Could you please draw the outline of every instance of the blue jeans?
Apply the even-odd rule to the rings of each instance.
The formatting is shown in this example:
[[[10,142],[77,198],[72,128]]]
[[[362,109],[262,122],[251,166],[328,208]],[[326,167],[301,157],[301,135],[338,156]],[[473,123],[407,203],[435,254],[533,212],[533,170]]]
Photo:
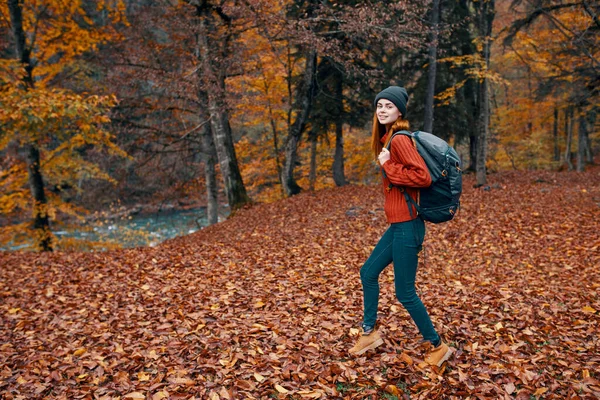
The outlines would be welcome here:
[[[416,273],[418,264],[418,255],[421,250],[425,234],[425,223],[420,217],[410,221],[391,224],[378,243],[368,259],[360,270],[360,275],[363,288],[364,304],[364,314],[363,327],[374,327],[377,317],[379,294],[379,287],[378,278],[382,271],[393,261],[394,267],[394,277],[396,296],[400,302],[410,315],[425,340],[434,343],[438,341],[439,337],[423,304],[416,293],[415,284]]]

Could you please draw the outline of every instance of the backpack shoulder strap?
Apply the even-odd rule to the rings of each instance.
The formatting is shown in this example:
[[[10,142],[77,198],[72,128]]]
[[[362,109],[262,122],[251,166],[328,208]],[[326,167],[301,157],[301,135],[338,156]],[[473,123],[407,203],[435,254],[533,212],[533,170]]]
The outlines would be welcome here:
[[[413,134],[409,131],[405,130],[401,130],[393,133],[392,136],[388,142],[387,146],[386,147],[387,150],[390,150],[391,147],[391,143],[394,137],[398,135],[404,135],[413,138]]]

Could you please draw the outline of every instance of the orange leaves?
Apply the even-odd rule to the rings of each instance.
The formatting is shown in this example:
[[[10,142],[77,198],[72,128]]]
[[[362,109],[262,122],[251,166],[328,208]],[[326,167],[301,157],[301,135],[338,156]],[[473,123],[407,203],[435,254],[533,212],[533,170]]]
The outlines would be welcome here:
[[[275,204],[258,204],[237,212],[233,218],[189,236],[175,239],[154,247],[95,253],[22,254],[0,252],[0,361],[0,398],[42,398],[50,386],[54,397],[74,398],[93,393],[96,398],[143,398],[157,400],[172,398],[232,399],[249,398],[346,399],[427,399],[594,398],[600,396],[598,345],[600,296],[599,254],[591,250],[599,240],[600,209],[592,198],[599,195],[596,170],[582,174],[510,173],[490,175],[492,190],[473,190],[471,177],[466,177],[463,209],[456,220],[444,225],[429,225],[417,280],[418,291],[441,335],[457,352],[444,371],[420,367],[424,356],[417,330],[395,297],[392,270],[382,274],[379,319],[385,343],[379,350],[356,358],[347,356],[361,322],[362,304],[359,270],[385,228],[380,187],[355,186],[298,195]]]
[[[104,151],[109,154],[126,157],[125,153],[112,142],[113,137],[103,126],[108,111],[116,104],[113,96],[84,96],[65,90],[39,88],[24,90],[15,86],[0,103],[0,123],[3,127],[4,135],[0,145],[5,147],[12,143],[23,145],[35,144],[41,152],[41,170],[47,186],[71,187],[78,191],[83,180],[92,179],[103,179],[111,182],[112,178],[95,164],[86,160],[84,148],[93,148],[95,152]],[[31,207],[31,197],[27,189],[28,171],[23,164],[16,159],[9,159],[9,169],[0,173],[0,187],[2,191],[0,198],[0,213],[23,218],[23,211]],[[80,216],[84,210],[71,203],[64,202],[61,196],[46,192],[49,203],[45,212],[54,220],[58,213],[76,216]],[[18,232],[4,235],[0,234],[0,243],[4,244],[17,239]]]
[[[556,143],[563,155],[566,149],[565,111],[574,104],[598,104],[597,92],[588,89],[599,73],[597,67],[590,67],[589,57],[597,58],[600,47],[599,36],[591,32],[597,24],[581,3],[568,7],[555,9],[551,6],[537,19],[536,13],[507,2],[497,2],[497,14],[495,31],[500,32],[499,40],[514,33],[510,27],[517,19],[527,20],[532,16],[529,24],[515,34],[509,46],[498,40],[492,52],[492,68],[513,84],[496,90],[498,105],[492,119],[493,130],[498,134],[499,146],[493,146],[494,160],[502,168],[546,168],[558,165],[558,160],[554,160],[553,126],[555,109],[559,111],[558,136]],[[578,103],[572,99],[575,94],[586,101]],[[540,10],[553,2],[541,1]],[[579,111],[584,113],[590,106],[584,105]]]
[[[31,55],[36,61],[36,67],[33,71],[34,78],[36,85],[44,87],[55,79],[57,75],[69,69],[75,68],[74,64],[77,58],[86,52],[95,50],[98,45],[119,38],[109,23],[97,24],[97,15],[87,14],[92,10],[86,10],[81,1],[72,1],[46,0],[38,1],[26,0],[21,2],[23,18],[23,28],[28,39],[26,47],[33,50]],[[116,22],[126,22],[122,1],[102,0],[97,2],[98,11],[103,12],[104,16]],[[0,13],[5,20],[10,21],[6,4],[0,4]]]

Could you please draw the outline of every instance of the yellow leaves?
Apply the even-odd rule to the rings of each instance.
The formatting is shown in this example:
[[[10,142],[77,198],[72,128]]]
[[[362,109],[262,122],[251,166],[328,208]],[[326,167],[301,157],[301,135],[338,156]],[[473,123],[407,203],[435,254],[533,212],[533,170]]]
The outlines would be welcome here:
[[[414,362],[412,358],[405,352],[402,352],[398,358],[403,362],[409,366],[414,364]]]
[[[592,307],[588,306],[586,306],[582,308],[582,311],[585,313],[589,313],[593,314],[597,312],[597,310]]]
[[[150,379],[150,375],[143,371],[139,371],[137,375],[138,381],[143,382],[149,381]]]
[[[86,353],[87,351],[87,349],[82,347],[73,352],[73,355],[76,356],[80,356]]]
[[[126,154],[113,143],[111,134],[103,129],[102,125],[107,119],[107,113],[116,103],[114,96],[86,96],[74,93],[68,90],[50,89],[40,87],[26,91],[16,85],[4,93],[0,105],[0,125],[4,128],[0,140],[0,151],[11,143],[22,146],[33,144],[40,150],[42,176],[49,186],[65,186],[79,190],[81,182],[90,179],[102,179],[113,183],[112,178],[97,165],[86,160],[86,156],[82,149],[87,147],[124,157]],[[0,172],[0,213],[7,215],[15,214],[32,208],[28,185],[28,171],[24,163],[18,160],[9,159],[12,165]],[[46,192],[49,203],[43,213],[53,219],[58,211],[78,218],[86,211],[63,201],[61,197]],[[0,234],[0,243],[12,242],[15,246],[21,239],[3,228]],[[0,76],[0,81],[6,81],[5,76]]]
[[[23,27],[28,38],[36,40],[32,43],[28,42],[27,46],[32,49],[32,56],[36,61],[36,67],[32,70],[37,86],[43,86],[49,83],[59,74],[70,67],[83,53],[96,49],[99,44],[118,39],[117,33],[108,24],[98,25],[88,14],[80,1],[68,1],[43,0],[39,1],[21,1],[23,14]],[[102,6],[106,16],[116,22],[126,24],[123,1],[100,0],[97,7]],[[8,14],[5,14],[7,20]]]
[[[589,370],[585,369],[582,372],[582,379],[585,379],[590,378],[590,374]]]
[[[397,397],[401,397],[402,395],[401,391],[394,385],[388,385],[385,387],[385,391],[390,394]]]

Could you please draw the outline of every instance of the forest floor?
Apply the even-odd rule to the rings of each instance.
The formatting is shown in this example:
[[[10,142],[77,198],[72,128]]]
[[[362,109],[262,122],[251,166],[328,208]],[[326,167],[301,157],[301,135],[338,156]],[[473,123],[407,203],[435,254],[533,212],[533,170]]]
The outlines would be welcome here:
[[[380,321],[386,344],[355,359],[346,353],[356,339],[363,309],[359,269],[386,228],[380,187],[351,186],[303,194],[272,204],[259,204],[240,211],[225,222],[151,248],[140,248],[97,253],[0,253],[0,398],[7,399],[272,399],[591,399],[600,397],[600,169],[594,168],[585,173],[507,172],[489,175],[489,189],[473,189],[473,177],[466,176],[461,211],[453,222],[429,226],[417,276],[418,291],[441,335],[457,352],[444,369],[423,368],[420,338],[412,321],[395,298],[391,267],[381,277]]]

